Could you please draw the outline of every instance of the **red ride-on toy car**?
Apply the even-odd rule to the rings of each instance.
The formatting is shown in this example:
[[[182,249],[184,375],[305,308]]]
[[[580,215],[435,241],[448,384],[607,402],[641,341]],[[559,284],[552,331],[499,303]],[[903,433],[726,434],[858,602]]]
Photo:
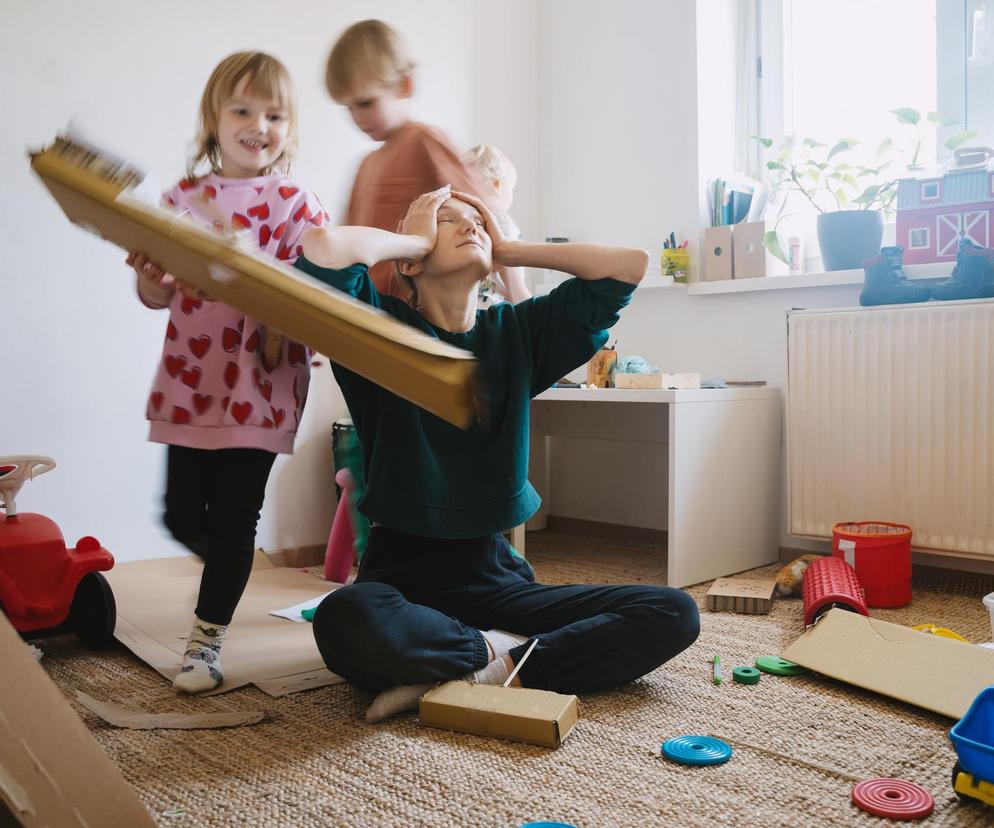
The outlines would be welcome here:
[[[17,513],[15,498],[23,483],[53,469],[56,463],[48,457],[23,455],[0,457],[0,507],[7,513],[0,521],[0,609],[25,639],[74,631],[84,645],[96,647],[104,646],[112,642],[116,619],[116,604],[110,586],[100,572],[112,569],[114,558],[94,537],[81,537],[74,549],[67,548],[57,523],[41,514]]]

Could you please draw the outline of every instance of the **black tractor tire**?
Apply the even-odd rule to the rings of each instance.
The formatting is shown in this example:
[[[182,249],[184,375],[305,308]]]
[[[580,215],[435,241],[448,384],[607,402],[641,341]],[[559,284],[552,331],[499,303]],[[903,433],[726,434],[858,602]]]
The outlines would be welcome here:
[[[113,642],[116,623],[116,602],[110,586],[105,577],[99,572],[90,572],[80,580],[73,599],[67,621],[69,627],[77,636],[84,646],[98,649],[107,647]]]

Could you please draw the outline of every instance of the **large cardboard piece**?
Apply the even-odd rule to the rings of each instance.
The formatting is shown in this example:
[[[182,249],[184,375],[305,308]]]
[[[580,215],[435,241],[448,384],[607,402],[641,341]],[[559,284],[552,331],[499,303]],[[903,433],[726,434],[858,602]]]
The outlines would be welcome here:
[[[128,195],[136,176],[126,176],[127,168],[110,163],[98,148],[82,159],[79,144],[58,138],[53,146],[32,155],[31,165],[72,222],[125,249],[143,251],[182,281],[258,319],[266,325],[308,345],[347,368],[459,427],[468,428],[475,419],[474,378],[477,364],[471,353],[435,339],[260,253],[254,244],[243,248],[236,238],[226,238]]]
[[[0,613],[0,781],[0,824],[9,825],[11,817],[26,828],[45,826],[69,826],[151,828],[155,823],[119,771],[94,740],[83,723],[4,616]]]
[[[325,667],[315,644],[310,624],[297,624],[268,614],[273,610],[289,606],[328,592],[330,583],[304,571],[274,566],[263,556],[257,555],[257,564],[233,618],[223,649],[224,684],[206,696],[253,684],[274,697],[344,681]],[[194,614],[203,564],[191,556],[119,564],[106,573],[117,600],[118,622],[114,637],[170,681],[178,671]]]
[[[955,719],[961,718],[982,688],[994,683],[994,651],[839,609],[832,609],[782,653],[784,658],[824,675],[874,691]]]
[[[567,736],[579,718],[577,697],[537,689],[473,684],[463,681],[451,681],[431,690],[421,698],[419,713],[420,724],[424,725],[536,744],[553,748],[558,747]]]

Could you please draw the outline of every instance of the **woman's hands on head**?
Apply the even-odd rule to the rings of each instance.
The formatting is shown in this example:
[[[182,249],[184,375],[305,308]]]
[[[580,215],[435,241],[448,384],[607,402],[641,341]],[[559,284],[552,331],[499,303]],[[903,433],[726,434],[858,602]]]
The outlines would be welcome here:
[[[437,213],[442,204],[452,196],[450,185],[446,185],[436,190],[419,196],[409,207],[407,213],[397,229],[400,234],[415,236],[424,241],[426,250],[423,258],[433,250],[437,242],[438,229],[437,224]],[[413,258],[409,261],[420,261]]]

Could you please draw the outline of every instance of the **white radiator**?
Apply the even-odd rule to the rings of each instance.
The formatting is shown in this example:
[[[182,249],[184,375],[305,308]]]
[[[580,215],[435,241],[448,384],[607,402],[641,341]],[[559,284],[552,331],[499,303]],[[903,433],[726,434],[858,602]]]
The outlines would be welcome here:
[[[791,534],[830,538],[834,523],[845,520],[883,520],[909,524],[914,530],[913,546],[970,556],[994,557],[994,339],[994,301],[936,302],[908,306],[825,311],[796,311],[788,313],[788,425],[789,527]]]

